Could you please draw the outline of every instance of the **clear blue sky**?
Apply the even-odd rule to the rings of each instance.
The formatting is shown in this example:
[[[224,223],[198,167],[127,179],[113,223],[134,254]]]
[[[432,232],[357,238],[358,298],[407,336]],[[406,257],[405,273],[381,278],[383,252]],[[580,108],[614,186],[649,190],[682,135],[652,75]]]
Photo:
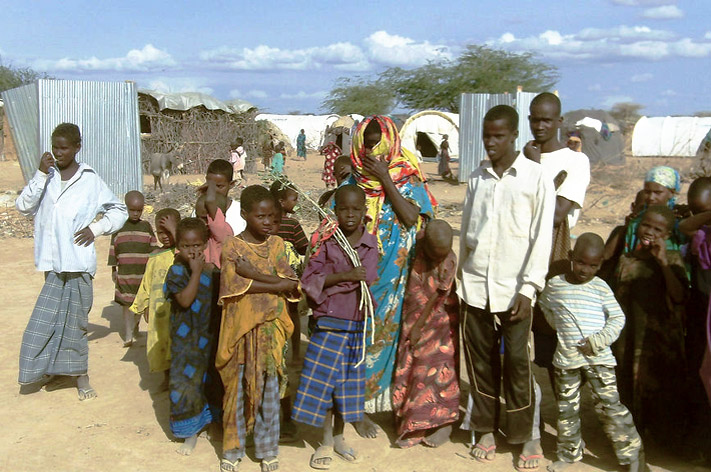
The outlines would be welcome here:
[[[486,44],[516,52],[527,51],[558,67],[561,77],[557,86],[566,111],[579,108],[608,108],[617,101],[633,101],[644,105],[643,113],[650,115],[685,114],[711,110],[711,3],[707,0],[577,0],[376,1],[346,2],[320,1],[135,1],[104,2],[86,1],[0,1],[0,55],[5,65],[28,66],[59,78],[134,80],[141,87],[169,91],[203,91],[221,99],[242,98],[276,114],[290,111],[319,112],[321,101],[337,77],[374,74],[389,66],[414,67],[442,57],[455,57],[466,44]]]

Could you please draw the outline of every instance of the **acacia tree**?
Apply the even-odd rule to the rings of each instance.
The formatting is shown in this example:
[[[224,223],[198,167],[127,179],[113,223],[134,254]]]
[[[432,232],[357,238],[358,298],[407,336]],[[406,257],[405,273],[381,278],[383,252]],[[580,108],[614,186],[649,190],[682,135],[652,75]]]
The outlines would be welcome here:
[[[619,121],[624,135],[627,134],[633,130],[634,126],[641,116],[639,112],[644,108],[644,106],[633,102],[620,102],[614,104],[611,108],[609,112],[613,117]]]
[[[31,83],[38,79],[47,79],[51,78],[45,73],[41,73],[29,68],[20,68],[4,64],[0,58],[0,92],[14,88]]]
[[[371,80],[361,77],[349,78],[343,77],[337,79],[334,87],[322,103],[322,108],[336,114],[343,115],[351,113],[356,113],[366,116],[376,114],[388,114],[395,105],[395,97],[392,89],[383,82],[378,80]]]
[[[520,85],[525,90],[534,91],[551,90],[559,77],[555,67],[538,60],[530,53],[518,54],[485,46],[469,45],[457,59],[450,61],[430,62],[418,68],[406,69],[395,67],[387,69],[373,79],[358,78],[354,83],[344,77],[337,81],[337,87],[330,92],[328,99],[324,101],[323,107],[335,113],[342,114],[341,110],[352,114],[353,106],[357,106],[359,98],[358,91],[370,87],[392,95],[393,100],[381,104],[381,108],[390,111],[397,104],[413,110],[436,109],[458,113],[461,93],[495,93],[514,92]],[[368,100],[378,99],[369,95]]]

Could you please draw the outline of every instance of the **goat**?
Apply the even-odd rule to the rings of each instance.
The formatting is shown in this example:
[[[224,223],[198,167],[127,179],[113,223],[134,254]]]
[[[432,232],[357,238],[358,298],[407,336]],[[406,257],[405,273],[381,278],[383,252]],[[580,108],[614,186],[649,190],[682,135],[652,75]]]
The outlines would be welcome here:
[[[168,185],[171,174],[178,170],[182,167],[182,164],[178,164],[178,158],[176,154],[177,150],[167,153],[152,153],[150,159],[150,172],[154,178],[154,189],[155,191],[159,186],[161,191],[163,191],[163,181]]]

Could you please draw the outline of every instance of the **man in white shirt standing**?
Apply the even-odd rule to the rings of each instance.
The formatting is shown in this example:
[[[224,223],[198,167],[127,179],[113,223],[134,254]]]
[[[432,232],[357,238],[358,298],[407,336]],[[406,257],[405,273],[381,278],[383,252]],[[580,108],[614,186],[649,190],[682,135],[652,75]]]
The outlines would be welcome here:
[[[458,293],[465,305],[463,320],[463,343],[471,386],[471,427],[480,436],[471,453],[478,461],[487,462],[494,460],[496,447],[494,433],[498,428],[499,397],[502,373],[506,403],[507,439],[509,443],[523,445],[517,464],[518,470],[537,469],[542,455],[540,440],[533,427],[536,410],[535,381],[531,367],[528,342],[531,325],[531,308],[536,292],[543,289],[550,256],[555,198],[553,183],[545,174],[542,166],[527,159],[514,148],[518,133],[518,114],[512,107],[501,105],[489,110],[484,119],[483,141],[489,160],[482,163],[469,178],[462,219]],[[505,359],[502,372],[499,357],[500,341],[503,334]]]
[[[534,138],[524,148],[524,155],[533,161],[541,164],[548,178],[555,182],[556,194],[556,207],[553,228],[553,242],[550,260],[549,277],[563,273],[569,268],[570,239],[570,231],[575,225],[580,214],[590,180],[590,166],[588,157],[584,153],[574,151],[567,147],[566,143],[559,140],[558,133],[563,120],[561,113],[561,102],[555,94],[544,92],[534,98],[530,106],[529,125]],[[554,371],[552,362],[557,342],[556,333],[546,322],[540,311],[537,307],[534,311],[533,329],[535,340],[535,363],[541,367],[547,368],[552,386]]]
[[[96,397],[96,393],[89,383],[88,368],[88,316],[93,300],[93,279],[96,269],[95,237],[115,232],[120,229],[128,218],[126,206],[118,199],[91,167],[75,160],[81,146],[80,129],[74,124],[62,123],[52,132],[52,153],[45,152],[40,159],[39,169],[16,200],[16,207],[21,214],[35,217],[35,263],[37,270],[45,272],[45,283],[39,296],[23,336],[20,354],[19,384],[26,385],[46,383],[52,376],[65,376],[76,377],[79,400],[85,400]],[[94,221],[101,212],[102,219]]]

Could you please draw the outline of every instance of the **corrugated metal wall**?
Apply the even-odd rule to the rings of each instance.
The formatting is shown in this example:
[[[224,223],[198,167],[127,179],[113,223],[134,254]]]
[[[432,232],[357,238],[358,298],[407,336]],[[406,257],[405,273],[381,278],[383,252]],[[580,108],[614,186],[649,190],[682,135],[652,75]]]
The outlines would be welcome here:
[[[38,98],[36,84],[30,84],[2,92],[2,96],[5,106],[5,110],[17,153],[18,158],[25,181],[29,180],[36,170],[40,160],[39,143],[38,108]]]
[[[142,180],[140,148],[140,132],[137,95],[134,82],[106,82],[63,80],[40,80],[36,83],[5,92],[3,96],[16,142],[23,141],[23,146],[18,145],[18,156],[26,180],[34,174],[42,152],[51,150],[51,133],[59,123],[68,122],[77,124],[82,131],[82,148],[77,157],[78,162],[84,162],[94,168],[115,194],[121,196],[130,190],[142,189]]]
[[[469,176],[479,165],[486,155],[482,140],[483,124],[483,119],[487,111],[491,108],[498,105],[508,105],[514,107],[519,114],[519,136],[516,142],[517,149],[522,150],[526,143],[533,138],[528,122],[529,107],[531,102],[538,93],[518,92],[514,94],[462,94],[460,105],[460,121],[459,126],[460,132],[459,183],[467,182]]]

